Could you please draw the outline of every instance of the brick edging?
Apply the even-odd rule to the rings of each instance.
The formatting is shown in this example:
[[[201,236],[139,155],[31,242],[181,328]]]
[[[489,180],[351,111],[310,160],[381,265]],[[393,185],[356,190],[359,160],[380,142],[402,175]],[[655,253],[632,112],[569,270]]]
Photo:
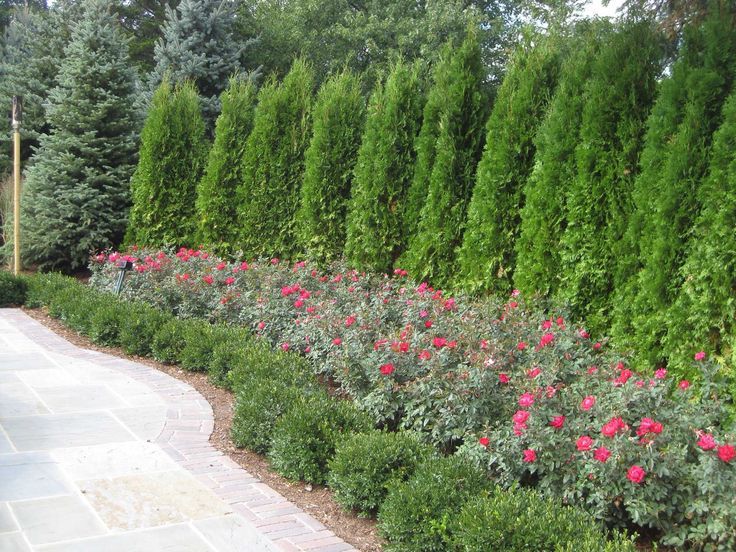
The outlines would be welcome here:
[[[208,442],[214,427],[213,411],[207,400],[190,385],[151,367],[104,353],[81,348],[71,343],[20,310],[12,309],[9,316],[20,330],[47,351],[97,363],[103,367],[113,369],[150,388],[163,399],[168,406],[164,428],[154,442],[169,456],[211,490],[251,525],[254,539],[274,551],[302,552],[359,552],[353,546],[347,543],[307,513],[252,475]]]

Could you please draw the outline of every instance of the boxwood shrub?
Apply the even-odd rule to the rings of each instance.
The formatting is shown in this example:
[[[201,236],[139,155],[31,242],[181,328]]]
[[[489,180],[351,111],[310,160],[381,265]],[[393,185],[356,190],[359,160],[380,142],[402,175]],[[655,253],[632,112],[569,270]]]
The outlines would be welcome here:
[[[390,488],[387,497],[380,508],[378,516],[380,534],[388,541],[383,549],[389,552],[446,552],[451,542],[453,521],[470,499],[479,496],[490,488],[491,484],[484,472],[461,457],[451,456],[429,460],[420,466],[408,481],[393,484]]]
[[[636,548],[632,538],[620,533],[613,533],[609,542],[607,531],[584,511],[568,506],[564,506],[557,501],[543,497],[532,489],[513,488],[507,491],[497,488],[488,494],[467,502],[452,524],[451,550],[466,552],[476,551],[501,550],[509,552],[583,550],[591,552],[634,552]]]
[[[350,402],[329,398],[323,393],[297,401],[277,422],[274,429],[269,458],[274,469],[285,477],[295,480],[299,479],[314,483],[321,484],[326,483],[328,463],[334,455],[336,445],[341,436],[351,432],[365,432],[372,428],[371,420],[366,414],[360,411]]]
[[[122,321],[127,315],[128,309],[126,305],[118,301],[104,302],[98,301],[90,315],[86,330],[88,336],[93,343],[106,346],[120,346],[120,330]]]
[[[132,355],[147,356],[152,355],[152,346],[155,336],[162,326],[173,319],[173,316],[143,303],[135,302],[129,304],[125,315],[120,322],[119,342],[125,352]]]
[[[17,277],[5,271],[0,271],[0,307],[19,306],[25,303],[27,290],[27,282],[21,277]]]
[[[358,433],[347,436],[337,444],[335,455],[329,465],[328,483],[333,490],[335,500],[345,508],[356,510],[360,515],[369,515],[375,512],[384,501],[390,485],[398,481],[404,481],[411,477],[418,466],[435,454],[435,448],[425,443],[421,442],[417,434],[406,432],[397,432],[373,431],[366,433]]]

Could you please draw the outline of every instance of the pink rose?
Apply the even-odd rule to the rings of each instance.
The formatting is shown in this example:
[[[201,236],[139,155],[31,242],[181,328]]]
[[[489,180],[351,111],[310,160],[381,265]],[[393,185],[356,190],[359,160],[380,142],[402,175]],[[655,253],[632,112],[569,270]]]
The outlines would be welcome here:
[[[510,379],[510,378],[507,374],[503,373],[500,373],[499,376],[499,381],[500,383],[505,384],[509,383]]]
[[[591,448],[593,443],[593,439],[588,436],[580,436],[576,442],[576,446],[578,451],[587,451]]]
[[[678,385],[678,386],[681,390],[685,390],[689,388],[690,386],[690,382],[687,380],[681,380]]]
[[[694,356],[694,359],[697,361],[703,361],[706,357],[706,353],[703,351],[699,351],[701,352],[697,352]]]
[[[442,337],[435,337],[433,340],[433,344],[435,348],[440,348],[444,347],[447,343],[447,339]]]
[[[560,416],[556,416],[550,421],[549,425],[554,428],[557,429],[561,429],[564,425],[565,420],[565,416],[563,415],[558,415]]]
[[[488,437],[481,437],[479,440],[479,442],[482,446],[487,447],[488,447],[489,443],[490,442]]]
[[[596,402],[596,398],[593,396],[587,396],[582,400],[581,405],[581,409],[588,411],[594,406]]]
[[[332,342],[334,346],[339,346],[343,343],[342,342],[341,338],[337,337],[339,338],[334,338]]]
[[[532,378],[536,378],[540,373],[541,375],[541,370],[539,367],[535,367],[527,372],[528,377]]]
[[[736,448],[732,445],[723,445],[718,447],[717,454],[719,458],[724,462],[728,463],[736,457]]]
[[[387,376],[394,372],[395,368],[393,364],[389,363],[387,363],[380,366],[380,373],[383,375]]]
[[[634,483],[639,484],[644,480],[646,474],[645,470],[641,467],[637,465],[632,465],[629,469],[627,473],[627,478]]]
[[[525,423],[528,419],[530,415],[529,411],[523,410],[519,410],[513,415],[512,419],[515,424],[521,424]]]
[[[536,451],[532,449],[527,449],[523,451],[523,461],[526,463],[532,463],[536,461],[537,457]]]
[[[611,452],[607,448],[602,446],[598,448],[594,451],[593,458],[598,461],[605,463],[611,455]]]
[[[666,378],[667,370],[663,368],[661,368],[655,371],[655,378],[658,379],[662,379]]]
[[[520,396],[520,397],[518,401],[519,406],[523,407],[521,408],[526,408],[530,406],[534,403],[534,396],[530,393],[525,393]]]
[[[517,344],[517,350],[521,351],[525,349],[527,346],[528,345],[524,342],[522,341]]]
[[[701,449],[706,451],[714,449],[717,445],[717,444],[712,434],[706,433],[701,434],[697,444]]]

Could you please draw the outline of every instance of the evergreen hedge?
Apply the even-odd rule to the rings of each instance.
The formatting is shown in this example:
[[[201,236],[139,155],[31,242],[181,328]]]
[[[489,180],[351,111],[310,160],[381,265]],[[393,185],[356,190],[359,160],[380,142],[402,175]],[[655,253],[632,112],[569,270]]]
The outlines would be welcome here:
[[[483,87],[485,76],[477,36],[471,30],[462,45],[455,49],[449,44],[434,74],[434,85],[430,95],[442,98],[442,106],[439,118],[439,130],[435,144],[435,154],[425,200],[415,229],[411,229],[412,234],[407,252],[401,261],[414,277],[427,280],[440,288],[449,284],[455,270],[455,250],[461,243],[465,222],[467,205],[471,197],[476,168],[483,146],[483,126],[487,112],[488,99]],[[407,211],[408,221],[413,216]]]
[[[304,154],[310,137],[313,78],[312,68],[303,60],[297,59],[280,85],[273,79],[260,90],[253,128],[246,145],[244,157],[243,178],[237,190],[239,223],[240,229],[239,244],[246,257],[272,256],[290,258],[299,252],[295,221],[304,171]]]
[[[366,125],[358,155],[350,201],[348,207],[345,254],[350,264],[356,268],[378,272],[389,272],[397,258],[404,249],[406,237],[402,221],[407,195],[414,168],[415,157],[413,145],[421,124],[421,108],[423,99],[417,65],[409,65],[399,59],[393,66],[384,84],[377,84],[369,102]]]
[[[534,137],[557,81],[560,58],[559,47],[550,40],[534,43],[528,40],[517,52],[499,90],[487,125],[485,150],[478,166],[474,190],[468,209],[468,218],[461,248],[458,253],[458,274],[456,284],[469,291],[510,291],[516,259],[514,245],[519,233],[523,186],[532,170],[535,152]]]
[[[173,86],[165,79],[155,93],[141,137],[140,160],[131,182],[133,201],[126,241],[143,245],[193,245],[196,240],[196,189],[206,162],[205,128],[199,107],[197,92],[191,82]]]
[[[560,244],[561,283],[556,300],[571,305],[575,316],[586,321],[592,330],[601,331],[608,327],[611,313],[616,261],[630,212],[631,192],[645,129],[645,121],[656,92],[656,79],[661,69],[662,50],[660,40],[650,21],[623,22],[620,28],[612,35],[594,61],[591,75],[584,90],[585,100],[578,143],[575,152],[576,174],[567,191],[564,215],[567,223]]]
[[[345,243],[347,206],[354,177],[353,172],[356,163],[365,113],[365,101],[362,95],[360,79],[346,71],[328,79],[322,86],[316,99],[313,116],[314,132],[305,156],[305,173],[301,191],[300,209],[297,214],[298,238],[309,259],[318,263],[328,263],[340,257]]]
[[[622,281],[616,313],[617,322],[616,335],[622,343],[633,346],[640,364],[650,366],[664,360],[661,341],[671,320],[668,311],[682,283],[679,272],[699,209],[698,190],[707,170],[712,136],[720,124],[722,106],[731,88],[736,67],[736,31],[733,21],[715,9],[706,22],[686,34],[687,43],[670,86],[664,87],[658,108],[650,119],[652,147],[645,161],[650,161],[646,172],[637,180],[635,199],[636,220],[628,230],[629,255],[639,259],[642,268],[637,272],[633,261],[622,266],[622,273],[629,277]],[[651,160],[655,154],[659,160]]]
[[[736,280],[736,206],[736,89],[730,95],[723,109],[723,122],[714,136],[708,177],[699,189],[697,199],[702,208],[694,226],[693,236],[689,242],[686,259],[678,276],[684,282],[677,298],[669,313],[671,322],[664,340],[664,347],[669,366],[679,373],[690,376],[698,376],[687,372],[693,356],[703,346],[709,355],[714,355],[732,368],[731,381],[735,380],[733,370],[736,363],[736,291],[734,284]],[[732,396],[736,396],[735,390],[731,389]]]
[[[513,274],[514,286],[527,294],[538,293],[550,295],[556,292],[559,284],[559,243],[566,225],[563,213],[567,189],[575,175],[576,167],[574,155],[579,136],[583,106],[585,101],[584,88],[591,74],[593,62],[611,29],[610,23],[603,21],[587,26],[571,39],[570,52],[561,67],[558,86],[536,135],[534,165],[532,171],[523,187],[523,205],[520,211],[520,222],[519,235],[515,245],[516,263]]]
[[[256,102],[256,89],[252,81],[236,78],[231,79],[229,86],[223,93],[221,99],[222,111],[217,120],[213,147],[210,151],[203,177],[198,184],[197,191],[196,208],[198,220],[198,240],[202,243],[211,245],[212,249],[219,252],[232,252],[238,236],[237,222],[236,191],[243,177],[242,173],[243,159],[246,141],[252,129]]]

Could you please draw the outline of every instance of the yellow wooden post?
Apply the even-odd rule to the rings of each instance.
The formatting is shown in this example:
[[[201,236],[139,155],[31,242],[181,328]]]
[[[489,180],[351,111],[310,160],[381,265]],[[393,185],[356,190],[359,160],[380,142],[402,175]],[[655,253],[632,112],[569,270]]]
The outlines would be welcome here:
[[[19,95],[13,97],[12,123],[14,135],[14,264],[13,268],[15,276],[19,274],[21,270],[20,247],[20,213],[21,181],[20,128],[22,116],[22,99]]]

